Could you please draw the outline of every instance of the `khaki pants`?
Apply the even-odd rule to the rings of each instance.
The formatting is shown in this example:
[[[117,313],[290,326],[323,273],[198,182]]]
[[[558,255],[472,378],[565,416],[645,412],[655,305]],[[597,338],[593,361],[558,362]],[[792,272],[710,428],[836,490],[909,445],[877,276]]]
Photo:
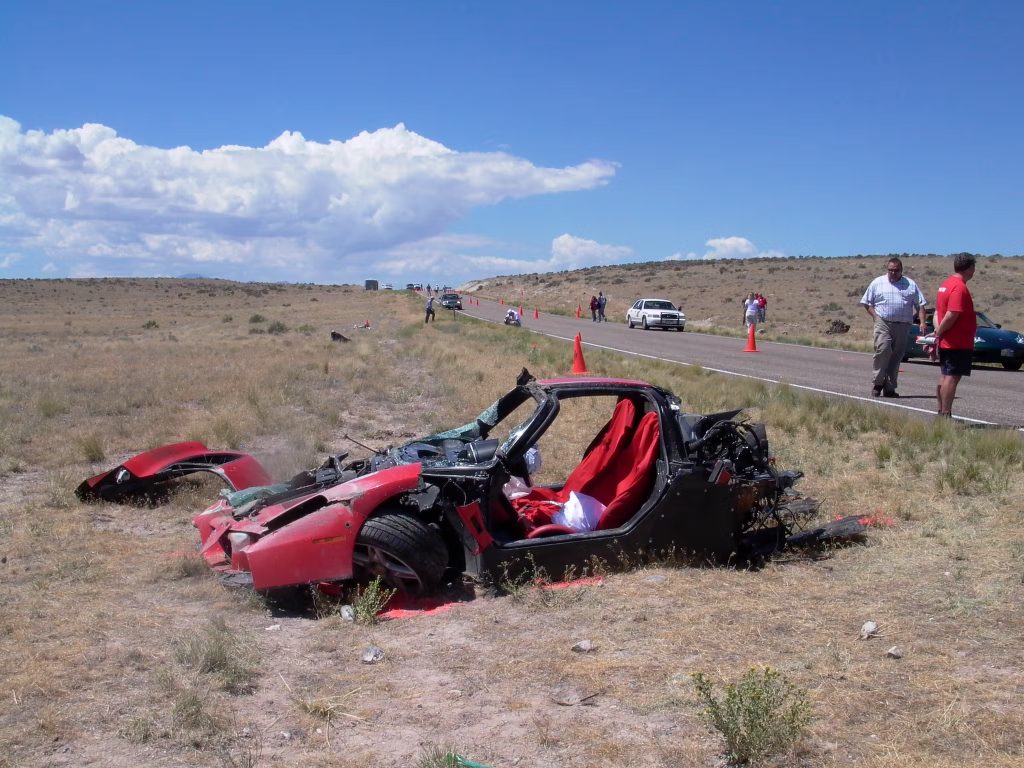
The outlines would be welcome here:
[[[899,366],[902,362],[907,345],[911,322],[888,321],[876,316],[874,326],[873,386],[888,391],[897,390]]]

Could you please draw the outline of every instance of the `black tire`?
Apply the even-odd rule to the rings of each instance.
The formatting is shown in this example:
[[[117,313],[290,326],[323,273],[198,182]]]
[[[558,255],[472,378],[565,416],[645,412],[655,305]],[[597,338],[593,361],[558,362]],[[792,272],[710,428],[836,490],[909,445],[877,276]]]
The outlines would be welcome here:
[[[635,327],[633,322],[631,318],[627,318],[627,324],[629,329],[633,329]]]
[[[644,331],[649,330],[649,327],[647,319],[645,315],[642,318],[642,327]]]
[[[353,555],[353,563],[357,578],[373,579],[378,576],[389,587],[409,595],[420,595],[428,593],[438,587],[448,563],[448,554],[444,541],[437,530],[418,518],[405,513],[395,512],[384,512],[367,520],[358,534]]]
[[[1021,369],[1022,365],[1024,365],[1024,361],[1020,360],[1005,360],[1000,362],[1005,369],[1011,371],[1017,371]]]

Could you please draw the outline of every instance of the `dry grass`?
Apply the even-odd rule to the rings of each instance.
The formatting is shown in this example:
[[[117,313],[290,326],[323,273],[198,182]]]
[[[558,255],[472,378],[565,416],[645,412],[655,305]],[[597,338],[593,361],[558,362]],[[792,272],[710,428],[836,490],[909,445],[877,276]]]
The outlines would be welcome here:
[[[203,483],[185,485],[164,507],[80,506],[71,492],[81,479],[147,447],[173,440],[200,437],[216,448],[232,442],[257,455],[279,480],[316,462],[325,451],[352,450],[342,433],[376,446],[462,422],[506,389],[522,365],[543,376],[567,371],[569,346],[447,316],[424,328],[418,300],[339,287],[239,285],[212,281],[125,280],[0,283],[0,336],[7,372],[0,380],[0,702],[0,765],[292,765],[347,766],[413,764],[426,745],[444,741],[468,757],[491,765],[664,766],[720,764],[721,744],[702,720],[689,677],[696,671],[728,684],[752,666],[772,666],[809,694],[813,714],[808,738],[786,765],[1016,766],[1024,759],[1022,620],[1024,537],[1018,526],[1024,462],[1019,437],[915,420],[687,369],[588,352],[588,366],[595,372],[646,378],[675,390],[694,411],[745,404],[768,423],[780,465],[805,469],[804,490],[825,500],[825,515],[878,512],[896,524],[872,532],[869,545],[835,550],[826,559],[784,558],[759,571],[650,567],[540,598],[478,600],[447,613],[369,626],[278,614],[197,574],[190,517],[217,492]],[[203,671],[182,648],[217,634],[221,625],[251,656],[253,690],[229,689],[219,669]],[[253,314],[296,330],[250,335]],[[385,649],[385,662],[369,666],[359,660],[369,643]],[[883,636],[862,642],[856,636],[867,618],[879,622]],[[91,435],[108,458],[93,463],[81,449]],[[552,468],[575,461],[552,448],[544,453]],[[351,344],[328,342],[330,328],[345,329]],[[570,651],[583,638],[596,646],[589,654]],[[898,661],[884,655],[892,644],[906,652]],[[351,329],[369,317],[373,331]]]

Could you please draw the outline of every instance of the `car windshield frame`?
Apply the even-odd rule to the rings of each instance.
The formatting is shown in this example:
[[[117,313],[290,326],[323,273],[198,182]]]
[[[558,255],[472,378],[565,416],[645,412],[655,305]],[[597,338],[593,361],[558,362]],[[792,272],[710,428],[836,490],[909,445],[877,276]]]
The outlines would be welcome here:
[[[663,311],[676,311],[675,306],[670,301],[664,300],[645,300],[644,308],[647,309]]]
[[[982,312],[975,311],[977,327],[979,329],[985,328],[994,329],[999,329],[999,326],[995,323]]]

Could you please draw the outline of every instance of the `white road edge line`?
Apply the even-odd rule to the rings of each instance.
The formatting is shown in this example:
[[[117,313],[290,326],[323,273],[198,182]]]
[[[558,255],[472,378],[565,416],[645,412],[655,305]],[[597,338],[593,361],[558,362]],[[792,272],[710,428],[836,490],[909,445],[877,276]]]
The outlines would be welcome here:
[[[905,405],[887,400],[864,397],[803,385],[716,368],[637,352],[591,342],[581,341],[581,345],[688,367],[701,367],[707,370],[725,375],[761,381],[768,383],[788,386],[797,389],[843,398],[867,402],[877,405],[891,407],[935,416],[934,410]],[[999,423],[953,415],[953,419],[980,425],[1002,427]],[[525,327],[523,329],[531,333],[569,342],[573,341],[575,337],[566,337]],[[500,322],[474,315],[468,315],[476,319],[497,324]],[[1024,426],[1015,430],[1024,433]]]

